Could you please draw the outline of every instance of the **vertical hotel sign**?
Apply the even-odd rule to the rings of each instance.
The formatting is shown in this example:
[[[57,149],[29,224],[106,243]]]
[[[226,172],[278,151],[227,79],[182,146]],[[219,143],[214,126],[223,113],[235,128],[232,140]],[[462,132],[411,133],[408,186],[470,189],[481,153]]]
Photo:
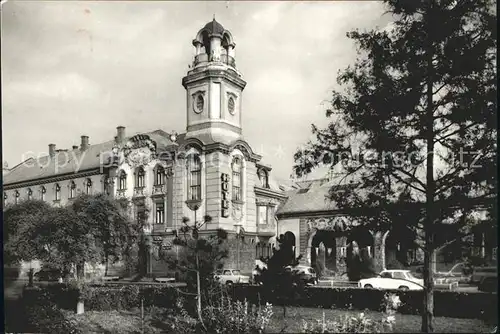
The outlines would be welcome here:
[[[221,173],[221,199],[222,197],[221,206],[221,216],[225,218],[229,217],[229,175],[225,173]]]

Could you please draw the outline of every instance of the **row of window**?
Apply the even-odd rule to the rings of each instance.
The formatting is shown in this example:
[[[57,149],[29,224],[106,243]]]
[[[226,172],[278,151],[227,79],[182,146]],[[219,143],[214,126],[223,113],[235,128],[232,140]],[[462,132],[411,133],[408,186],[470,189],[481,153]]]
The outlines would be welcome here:
[[[75,181],[70,181],[69,188],[69,198],[71,199],[77,197],[77,187]],[[55,190],[53,199],[57,201],[61,199],[61,186],[56,182],[54,189]],[[92,182],[89,178],[85,182],[85,193],[89,195],[92,194]],[[41,185],[39,192],[39,200],[46,200],[46,187]],[[33,191],[31,188],[27,188],[27,194],[28,200],[33,200]],[[16,190],[14,195],[15,197],[15,203],[18,204],[21,195],[19,190]],[[8,199],[7,193],[4,193],[4,200]]]
[[[135,181],[135,188],[141,188],[145,187],[145,179],[146,173],[143,167],[139,167],[134,171]],[[154,170],[155,176],[154,185],[164,185],[166,180],[165,171],[164,167],[158,165]],[[127,186],[127,174],[125,171],[121,170],[118,177],[118,190],[126,190]]]
[[[190,155],[187,161],[187,196],[188,200],[195,201],[201,200],[201,184],[202,174],[201,161],[199,155]],[[243,167],[241,158],[235,157],[232,164],[232,199],[235,201],[242,201],[243,195],[243,176],[242,171]],[[141,188],[145,186],[145,171],[143,167],[138,167],[134,173],[136,188]],[[165,175],[164,168],[160,166],[155,168],[155,176],[154,185],[163,185],[165,182]],[[127,174],[125,171],[121,170],[118,177],[119,181],[118,184],[118,190],[126,190],[127,184]]]

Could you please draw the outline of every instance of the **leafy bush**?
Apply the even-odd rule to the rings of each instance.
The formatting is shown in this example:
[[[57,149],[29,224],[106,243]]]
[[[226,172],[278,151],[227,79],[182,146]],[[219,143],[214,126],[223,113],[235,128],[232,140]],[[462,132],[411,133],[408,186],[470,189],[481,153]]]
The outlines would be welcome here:
[[[392,291],[372,289],[363,289],[352,287],[339,287],[335,288],[325,287],[305,288],[304,294],[298,299],[293,300],[289,305],[308,307],[316,307],[365,310],[384,311],[383,301],[386,293],[391,292],[398,295],[403,305],[397,311],[403,314],[420,314],[423,306],[423,291],[404,291],[396,290]],[[445,290],[435,290],[434,294],[435,316],[462,318],[489,319],[497,319],[497,293],[469,293]],[[247,299],[254,303],[258,303],[258,297],[261,292],[261,288],[257,286],[235,286],[232,291],[234,299],[241,300]]]
[[[354,317],[345,315],[336,320],[326,320],[324,312],[323,313],[323,320],[316,320],[315,324],[303,320],[303,332],[306,333],[386,333],[390,331],[392,325],[386,319],[380,320],[375,320],[365,317],[363,312]]]
[[[385,316],[380,320],[375,320],[365,317],[363,312],[354,317],[345,315],[336,320],[326,320],[324,311],[323,313],[323,318],[312,323],[305,321],[303,323],[303,332],[308,333],[384,333],[392,331],[395,320],[395,314],[397,310],[401,305],[401,301],[397,295],[386,293],[382,305]]]
[[[25,320],[26,329],[25,327],[24,332],[50,333],[56,333],[71,334],[82,333],[74,324],[67,320],[65,316],[57,306],[53,304],[46,304],[44,305],[31,305],[25,308],[23,316]]]
[[[228,297],[222,297],[218,305],[208,307],[204,310],[203,315],[204,321],[209,333],[262,333],[270,321],[273,314],[272,305],[268,303],[264,306],[251,305],[247,300],[243,301],[234,301]]]
[[[27,305],[31,305],[47,303],[51,303],[62,309],[71,310],[75,310],[78,297],[84,301],[86,310],[98,311],[121,310],[129,310],[135,308],[140,307],[142,298],[144,307],[154,306],[168,308],[173,308],[175,304],[178,293],[174,288],[162,286],[150,285],[119,285],[115,286],[97,285],[88,285],[83,289],[70,285],[59,284],[43,287],[25,288],[23,294],[23,303]]]

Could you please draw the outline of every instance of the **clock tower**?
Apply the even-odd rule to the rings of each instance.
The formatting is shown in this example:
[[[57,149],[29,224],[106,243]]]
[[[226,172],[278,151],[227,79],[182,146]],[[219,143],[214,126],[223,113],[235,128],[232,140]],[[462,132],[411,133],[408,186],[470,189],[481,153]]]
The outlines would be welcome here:
[[[186,99],[187,107],[187,121],[186,138],[193,137],[207,139],[211,141],[227,144],[240,138],[242,133],[241,123],[242,117],[242,92],[246,83],[241,77],[241,73],[237,70],[235,62],[235,44],[231,33],[214,19],[208,23],[197,33],[193,43],[195,50],[194,59],[189,71],[182,81],[187,93]]]

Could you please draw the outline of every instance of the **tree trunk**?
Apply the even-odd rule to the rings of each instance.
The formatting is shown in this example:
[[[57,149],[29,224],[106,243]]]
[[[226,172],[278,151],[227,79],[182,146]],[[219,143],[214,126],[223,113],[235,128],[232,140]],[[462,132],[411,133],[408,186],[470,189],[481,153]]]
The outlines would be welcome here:
[[[434,174],[434,127],[433,80],[433,66],[432,62],[433,58],[433,45],[431,39],[432,20],[427,22],[427,56],[426,100],[426,133],[425,137],[427,146],[426,169],[426,196],[425,239],[424,268],[423,267],[424,285],[424,300],[421,331],[425,333],[433,333],[433,311],[434,307],[433,284],[433,265],[435,252],[434,245],[434,197],[435,193]],[[432,5],[429,11],[429,18],[432,19],[433,12]]]
[[[202,316],[202,312],[201,293],[200,279],[199,262],[199,257],[197,252],[196,254],[196,265],[197,291],[197,311],[199,320],[201,324],[205,331],[207,330],[204,324]]]
[[[106,255],[105,260],[105,271],[104,275],[105,277],[108,276],[109,263],[109,259],[108,255]]]
[[[77,279],[80,280],[84,278],[84,262],[81,262],[76,264],[76,269]]]

